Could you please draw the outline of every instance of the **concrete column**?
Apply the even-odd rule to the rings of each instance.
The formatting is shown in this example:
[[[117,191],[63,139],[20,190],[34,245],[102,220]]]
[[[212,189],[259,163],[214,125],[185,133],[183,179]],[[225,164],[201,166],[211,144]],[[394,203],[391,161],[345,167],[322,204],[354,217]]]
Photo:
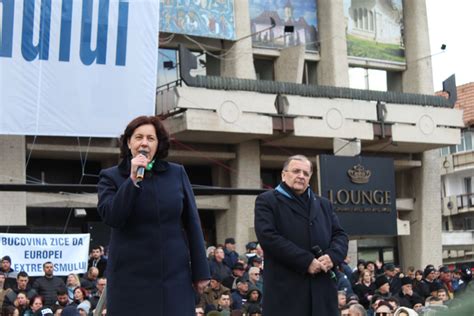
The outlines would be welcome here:
[[[349,82],[346,34],[346,23],[343,11],[343,0],[319,0],[317,4],[318,12],[318,19],[321,60],[318,62],[317,77],[318,84],[323,85],[343,87],[349,87]]]
[[[287,48],[280,51],[280,55],[275,64],[275,81],[289,82],[296,83],[302,83],[306,49],[305,45],[296,46]]]
[[[249,0],[240,0],[234,2],[235,23],[236,31],[236,42],[225,41],[224,46],[224,52],[227,53],[221,62],[221,76],[245,79],[256,79],[256,75],[253,60],[253,53],[251,36],[241,40],[240,39],[251,34],[249,7]]]
[[[245,252],[245,244],[250,241],[256,240],[254,229],[254,210],[255,196],[247,196],[235,195],[231,197],[230,210],[215,215],[216,219],[217,239],[218,243],[222,243],[226,237],[234,237],[236,241],[237,250],[240,254]],[[242,143],[236,146],[236,151],[237,157],[232,164],[232,170],[230,174],[230,182],[232,187],[237,188],[261,188],[260,171],[260,146],[259,141],[254,140]]]
[[[422,167],[412,171],[412,177],[415,201],[415,209],[407,215],[406,219],[410,221],[410,236],[400,237],[399,242],[401,263],[405,266],[411,265],[422,268],[427,264],[442,265],[441,218],[441,182],[439,154],[438,149],[425,152],[421,155]],[[430,49],[427,16],[425,0],[418,1],[404,1],[405,45],[405,51],[407,63],[407,69],[403,74],[403,91],[411,93],[433,94],[433,88]]]
[[[0,136],[0,159],[2,162],[0,165],[0,183],[25,183],[26,174],[25,167],[25,136]],[[0,226],[17,225],[26,225],[26,192],[0,192]]]
[[[404,32],[405,52],[407,67],[403,74],[403,92],[429,94],[433,94],[432,66],[430,54],[430,46],[426,4],[424,0],[414,1],[411,0],[407,1],[403,1],[404,23]]]
[[[439,152],[435,150],[424,152],[421,157],[422,167],[415,169],[411,172],[415,201],[414,210],[403,216],[403,219],[410,221],[410,235],[399,237],[399,250],[401,262],[404,267],[412,265],[416,267],[423,268],[428,264],[432,264],[436,266],[442,264],[442,242],[441,238],[442,230],[441,201],[441,193],[439,168],[440,162]]]

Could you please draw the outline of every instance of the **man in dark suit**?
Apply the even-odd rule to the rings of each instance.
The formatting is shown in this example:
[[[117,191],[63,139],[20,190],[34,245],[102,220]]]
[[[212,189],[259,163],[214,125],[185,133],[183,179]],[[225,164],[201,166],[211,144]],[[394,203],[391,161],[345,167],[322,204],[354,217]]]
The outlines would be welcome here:
[[[277,316],[290,315],[308,315],[330,316],[339,314],[338,307],[336,281],[331,276],[331,268],[343,261],[347,254],[348,242],[348,237],[340,225],[330,202],[326,199],[316,196],[309,187],[309,183],[312,173],[312,164],[305,156],[297,155],[288,158],[283,167],[282,176],[282,183],[274,190],[266,192],[258,196],[255,205],[255,228],[258,239],[265,253],[265,277],[264,288],[265,298],[263,304],[265,315]],[[318,245],[323,252],[316,256],[312,248]]]
[[[97,245],[92,247],[89,261],[88,262],[88,270],[92,267],[96,267],[99,271],[98,277],[102,277],[105,275],[105,271],[107,266],[107,259],[103,258],[102,253],[101,246]]]

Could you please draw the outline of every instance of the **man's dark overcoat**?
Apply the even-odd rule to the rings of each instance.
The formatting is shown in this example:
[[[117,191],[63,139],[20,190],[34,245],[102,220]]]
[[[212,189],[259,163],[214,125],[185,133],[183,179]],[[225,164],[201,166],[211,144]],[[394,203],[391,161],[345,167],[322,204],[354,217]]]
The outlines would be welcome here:
[[[337,299],[336,281],[331,279],[328,273],[320,272],[313,277],[308,274],[307,270],[315,256],[311,251],[312,246],[319,245],[325,254],[329,255],[335,266],[343,261],[347,253],[348,243],[348,237],[341,227],[330,202],[326,199],[317,196],[309,189],[304,193],[309,195],[309,206],[305,207],[295,199],[294,195],[288,193],[283,190],[272,190],[259,195],[256,200],[255,213],[255,228],[258,239],[261,244],[265,254],[265,272],[263,312],[263,316],[285,316],[289,315],[308,316],[330,316],[339,315]]]
[[[194,316],[195,296],[192,285],[194,281],[209,279],[210,275],[200,222],[191,186],[184,167],[163,161],[156,161],[152,170],[145,172],[145,178],[138,188],[130,179],[130,159],[124,159],[120,165],[101,171],[98,187],[99,200],[98,211],[104,222],[112,228],[107,269],[107,314],[112,316],[147,315],[152,311],[154,316],[180,315],[187,316]]]

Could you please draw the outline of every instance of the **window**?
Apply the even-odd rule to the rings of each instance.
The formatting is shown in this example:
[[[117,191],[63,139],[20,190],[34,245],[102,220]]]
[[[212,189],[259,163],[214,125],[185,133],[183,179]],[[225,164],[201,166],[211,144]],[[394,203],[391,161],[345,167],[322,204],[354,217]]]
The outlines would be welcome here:
[[[317,83],[317,74],[316,70],[317,66],[317,63],[312,61],[306,61],[304,67],[303,80],[303,84],[307,84],[316,85]]]
[[[274,61],[270,59],[262,59],[254,58],[254,63],[257,79],[258,80],[274,80]]]
[[[350,88],[383,91],[387,91],[387,72],[382,70],[371,69],[356,67],[349,67],[349,74]]]

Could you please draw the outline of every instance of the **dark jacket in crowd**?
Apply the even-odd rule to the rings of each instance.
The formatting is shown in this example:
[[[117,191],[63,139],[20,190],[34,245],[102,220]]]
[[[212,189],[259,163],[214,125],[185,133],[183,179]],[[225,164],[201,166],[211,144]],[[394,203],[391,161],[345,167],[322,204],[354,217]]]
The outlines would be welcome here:
[[[97,261],[96,262],[93,258],[89,259],[88,264],[88,271],[90,267],[96,267],[99,271],[98,277],[102,277],[106,274],[105,273],[107,266],[107,259],[102,257]]]
[[[424,300],[415,292],[412,293],[414,294],[410,296],[402,293],[403,292],[399,292],[398,296],[395,297],[397,297],[399,301],[399,305],[404,307],[413,308],[414,305],[418,302],[424,302]]]
[[[43,276],[36,279],[33,285],[33,290],[34,288],[39,295],[43,296],[44,300],[44,306],[50,307],[54,305],[56,301],[57,297],[57,291],[61,288],[65,288],[65,283],[61,278],[53,276],[49,278]]]
[[[11,306],[13,305],[15,300],[17,296],[20,291],[26,292],[26,295],[28,299],[30,299],[34,296],[38,294],[37,293],[34,289],[33,290],[29,284],[27,285],[26,290],[19,290],[17,285],[15,283],[14,287],[11,288],[5,291],[5,295],[2,308],[4,307]]]
[[[336,281],[330,278],[330,274],[322,272],[312,276],[307,273],[308,268],[315,256],[311,251],[312,246],[318,245],[332,259],[334,267],[343,261],[347,253],[348,243],[348,237],[340,225],[331,205],[328,200],[317,196],[309,189],[303,194],[308,194],[306,202],[293,195],[285,185],[281,184],[277,189],[263,193],[257,197],[255,208],[255,228],[258,239],[265,252],[265,273],[263,310],[266,315],[274,316],[303,315],[333,316],[339,314],[337,298]]]
[[[221,262],[217,262],[213,257],[209,262],[209,266],[211,275],[217,275],[222,280],[226,279],[228,277],[232,274],[231,270],[223,261]]]
[[[390,287],[390,291],[394,297],[395,296],[401,291],[401,286],[402,286],[400,277],[399,276],[399,275],[394,276],[396,277],[390,278],[387,277]]]
[[[147,315],[152,311],[154,316],[177,315],[194,315],[195,295],[192,284],[197,281],[210,279],[209,267],[206,256],[200,221],[190,183],[184,168],[178,165],[159,160],[155,162],[152,169],[146,172],[139,188],[130,180],[130,157],[123,159],[120,165],[101,171],[98,186],[99,201],[98,211],[104,222],[112,228],[107,267],[107,313],[114,316]]]
[[[224,246],[224,249],[225,257],[223,261],[225,265],[231,269],[238,261],[239,254],[236,252],[227,250]]]
[[[358,283],[354,285],[353,289],[355,294],[357,295],[359,299],[359,303],[364,306],[365,309],[368,309],[370,306],[370,301],[369,296],[373,296],[375,293],[376,288],[374,283],[373,282],[368,286],[362,283]]]

